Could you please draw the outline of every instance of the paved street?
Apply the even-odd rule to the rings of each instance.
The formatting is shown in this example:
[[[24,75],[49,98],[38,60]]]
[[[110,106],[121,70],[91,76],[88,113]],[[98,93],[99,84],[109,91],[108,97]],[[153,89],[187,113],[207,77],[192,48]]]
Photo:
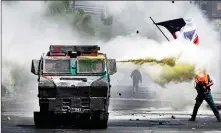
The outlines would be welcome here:
[[[143,111],[142,110],[138,111],[133,110],[129,111],[111,111],[111,113],[108,125],[108,129],[104,130],[91,130],[69,129],[35,129],[33,119],[32,112],[27,113],[13,112],[3,112],[2,117],[2,133],[59,133],[88,132],[94,132],[105,133],[114,132],[118,133],[128,132],[132,133],[141,132],[151,133],[164,132],[164,131],[169,132],[187,132],[185,131],[192,132],[204,132],[208,131],[221,132],[221,124],[215,121],[216,120],[210,112],[207,112],[207,114],[200,113],[197,122],[188,122],[187,120],[190,114],[183,112],[173,112],[160,110],[156,111],[147,110]],[[175,119],[170,118],[174,114]]]
[[[141,96],[141,93],[139,97],[134,95],[134,96],[129,98],[124,95],[124,97],[117,96],[117,92],[114,97],[111,98],[110,113],[108,127],[108,129],[104,130],[93,130],[71,129],[36,129],[34,125],[33,118],[33,111],[37,109],[30,109],[31,105],[37,104],[32,101],[20,102],[14,102],[12,106],[12,104],[5,104],[2,114],[2,133],[75,133],[79,132],[102,133],[136,133],[140,132],[145,133],[160,133],[169,132],[167,133],[194,132],[205,133],[209,132],[213,133],[217,133],[221,132],[221,123],[218,123],[213,115],[211,110],[200,109],[198,117],[196,122],[189,122],[188,119],[191,113],[191,109],[187,111],[174,111],[170,109],[169,103],[160,101],[154,100],[154,98],[148,100]],[[146,92],[150,94],[152,92]],[[145,104],[147,106],[141,106]]]

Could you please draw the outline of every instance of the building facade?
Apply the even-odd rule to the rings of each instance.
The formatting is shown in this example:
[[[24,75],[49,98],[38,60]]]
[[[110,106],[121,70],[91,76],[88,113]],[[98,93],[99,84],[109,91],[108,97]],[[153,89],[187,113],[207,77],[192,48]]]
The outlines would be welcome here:
[[[220,0],[212,1],[198,0],[200,1],[195,1],[195,5],[196,3],[205,13],[210,20],[213,21],[217,28],[217,31],[218,29],[221,33],[221,2]]]

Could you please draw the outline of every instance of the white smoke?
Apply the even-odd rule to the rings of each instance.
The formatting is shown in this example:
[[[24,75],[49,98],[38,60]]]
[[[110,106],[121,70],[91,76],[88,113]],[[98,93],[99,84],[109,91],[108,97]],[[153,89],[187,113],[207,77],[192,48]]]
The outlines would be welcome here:
[[[37,91],[36,80],[30,72],[31,59],[39,59],[43,52],[47,52],[50,44],[99,44],[101,47],[101,51],[106,52],[109,57],[114,58],[118,60],[123,59],[144,57],[149,56],[160,59],[172,55],[177,56],[181,52],[183,53],[179,61],[201,64],[207,68],[216,85],[211,88],[215,91],[220,91],[220,69],[219,71],[220,63],[220,39],[219,34],[215,31],[213,26],[205,17],[196,6],[187,2],[178,2],[172,3],[169,1],[160,2],[147,1],[127,2],[125,1],[105,2],[110,8],[110,14],[112,14],[114,19],[111,29],[113,31],[124,34],[113,38],[107,42],[101,41],[103,38],[93,38],[93,40],[81,36],[67,23],[61,17],[61,21],[53,21],[43,15],[47,7],[43,2],[32,1],[30,2],[17,2],[17,4],[8,5],[4,1],[2,7],[3,41],[2,49],[3,49],[3,85],[12,86],[11,89],[13,89],[14,80],[25,80],[26,84],[28,82],[32,83],[24,87]],[[156,22],[183,17],[192,17],[196,23],[198,33],[200,41],[199,47],[196,49],[193,45],[186,42],[176,40],[176,41],[167,42],[167,41],[149,18],[151,16]],[[163,91],[164,97],[156,97],[162,100],[167,99],[178,101],[183,101],[175,104],[174,107],[179,107],[182,102],[183,106],[193,102],[194,95],[192,85],[191,83],[185,83],[179,84],[171,83],[166,86],[166,90],[161,89],[156,90],[161,95]],[[129,77],[131,71],[138,66],[130,64],[118,64],[118,73],[112,76],[112,84],[122,84],[131,85],[131,80]],[[140,71],[157,76],[157,72],[159,72],[160,68],[150,66],[147,64],[140,67]],[[147,81],[143,80],[143,85],[152,86],[153,82],[148,79]],[[172,40],[172,36],[170,34],[165,28],[161,27],[165,34]],[[17,70],[17,67],[21,67],[18,71],[24,73],[20,74],[11,73],[13,69]],[[140,33],[138,35],[134,34],[137,29]],[[4,61],[11,62],[7,64]],[[185,90],[185,94],[181,92]]]
[[[141,34],[136,36],[124,36],[116,37],[106,44],[107,46],[102,49],[106,49],[107,53],[115,58],[120,59],[146,57],[154,57],[160,59],[172,55],[177,56],[182,53],[179,62],[187,62],[201,66],[205,67],[208,71],[215,84],[212,88],[213,92],[220,92],[220,34],[214,30],[214,25],[210,22],[207,19],[197,6],[189,3],[188,1],[184,2],[178,2],[172,3],[169,1],[159,2],[161,1],[153,2],[134,2],[109,2],[112,13],[116,19],[115,26],[119,24],[123,29],[127,29],[129,31],[134,31],[139,30]],[[196,23],[197,28],[197,32],[199,36],[200,42],[199,46],[197,48],[192,44],[187,43],[186,41],[179,40],[168,42],[166,40],[161,34],[149,18],[151,16],[156,22],[179,18],[193,18]],[[180,107],[182,104],[184,110],[187,104],[188,105],[192,106],[193,104],[196,93],[193,87],[193,83],[183,83],[179,84],[171,83],[166,86],[166,90],[161,89],[157,89],[159,96],[158,98],[162,100],[173,100],[173,107]],[[147,73],[152,75],[159,76],[160,67],[150,67],[146,64],[140,70]],[[126,63],[124,66],[119,64],[119,69],[130,69],[130,65]],[[171,40],[172,38],[170,33],[162,27],[161,28]],[[151,81],[146,81],[147,87],[150,82],[151,85]],[[120,70],[116,76],[121,73]],[[131,66],[132,70],[135,66]],[[111,50],[115,47],[114,51]],[[158,39],[156,41],[152,39]],[[126,82],[129,80],[123,80]]]
[[[31,100],[35,100],[36,105],[33,105],[33,108],[37,109],[37,77],[30,72],[31,68],[31,59],[39,59],[43,53],[48,51],[49,45],[54,44],[65,44],[72,43],[76,44],[80,39],[77,34],[72,32],[69,25],[61,21],[57,22],[51,21],[44,15],[46,8],[45,3],[38,1],[14,2],[10,2],[4,1],[2,5],[2,47],[3,51],[2,56],[3,62],[2,66],[3,70],[2,77],[2,85],[7,88],[8,91],[18,99],[17,101],[21,100],[24,96],[18,94],[28,95]],[[31,91],[33,95],[31,97]]]

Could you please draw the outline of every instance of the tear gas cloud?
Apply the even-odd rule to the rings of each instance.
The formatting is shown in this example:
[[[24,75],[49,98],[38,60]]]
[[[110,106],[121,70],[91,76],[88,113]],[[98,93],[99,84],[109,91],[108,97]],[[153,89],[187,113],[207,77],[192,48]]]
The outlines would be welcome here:
[[[114,52],[110,49],[115,48],[113,57],[119,59],[139,58],[144,57],[152,57],[156,58],[161,59],[168,56],[177,56],[182,53],[180,58],[177,62],[184,62],[193,64],[199,66],[205,67],[213,79],[215,84],[212,88],[214,93],[220,91],[220,44],[220,34],[214,30],[214,25],[210,22],[207,19],[197,6],[193,5],[188,2],[175,2],[173,5],[170,1],[158,2],[140,2],[111,2],[109,3],[113,13],[117,19],[116,22],[124,24],[124,28],[134,32],[138,28],[142,35],[135,35],[119,36],[113,39],[106,44],[105,48],[109,56]],[[153,17],[156,22],[183,17],[189,17],[193,18],[196,24],[197,28],[197,32],[199,36],[200,42],[199,46],[197,48],[193,45],[183,40],[177,40],[169,42],[165,41],[166,39],[160,33],[149,18],[150,16]],[[194,99],[196,94],[193,88],[193,82],[185,82],[181,84],[173,83],[166,85],[167,90],[159,89],[155,90],[159,93],[159,99],[163,100],[182,101],[182,103],[174,103],[173,106],[174,107],[182,105],[183,109],[188,105],[192,106],[191,101],[186,99]],[[138,66],[140,70],[148,74],[149,76],[156,77],[160,75],[160,70],[163,68],[159,66],[150,66],[148,63],[142,66]],[[118,75],[122,69],[130,69],[129,64],[118,64],[119,70]],[[164,29],[166,28],[161,28],[167,36],[171,37],[169,32]],[[124,84],[128,84],[129,76],[128,79],[121,80]],[[151,82],[146,81],[146,87]],[[154,35],[156,39],[158,40],[152,40]],[[114,7],[119,8],[114,11]],[[115,3],[115,6],[111,5]],[[117,74],[112,77],[117,76]]]
[[[16,2],[18,4],[8,5],[4,1],[2,6],[3,42],[3,85],[8,85],[13,87],[15,80],[23,80],[31,83],[24,86],[36,92],[37,91],[35,78],[30,72],[31,59],[38,59],[42,53],[48,50],[49,45],[54,44],[97,44],[101,46],[101,51],[106,52],[109,57],[119,60],[134,58],[153,57],[151,58],[161,59],[170,56],[178,56],[181,52],[182,54],[179,61],[205,66],[209,72],[215,83],[214,88],[213,86],[214,91],[220,91],[220,73],[219,66],[220,68],[219,34],[213,30],[214,28],[197,7],[187,2],[178,2],[172,3],[169,1],[158,2],[148,1],[143,2],[141,1],[131,2],[122,1],[108,2],[104,2],[111,9],[109,14],[112,14],[114,19],[112,27],[112,32],[125,33],[117,36],[113,36],[108,42],[103,41],[103,39],[98,37],[92,39],[83,37],[73,30],[70,25],[63,20],[57,21],[53,21],[43,15],[48,6],[42,3],[44,2],[31,1],[33,2]],[[196,23],[198,35],[200,39],[200,43],[198,48],[191,44],[183,40],[175,40],[168,43],[163,36],[153,24],[149,17],[151,16],[156,22],[183,17],[192,17]],[[187,99],[194,99],[195,94],[193,90],[192,83],[187,82],[181,84],[171,83],[167,85],[165,90],[161,88],[156,87],[150,79],[146,78],[146,82],[144,78],[142,85],[150,88],[154,86],[155,91],[159,94],[165,93],[163,97],[159,95],[159,99],[163,100],[168,99],[176,101],[182,101],[184,105],[189,105],[189,103],[194,102]],[[160,73],[161,67],[157,65],[153,66],[149,64],[139,66],[132,64],[128,64],[118,63],[118,73],[112,76],[112,85],[131,85],[131,80],[129,76],[131,72],[134,68],[139,68],[143,75],[147,75],[146,77],[157,77]],[[172,39],[171,35],[166,29],[162,28],[162,29],[169,38]],[[178,108],[180,103],[174,103],[173,106]],[[134,33],[137,29],[141,32],[138,35]],[[23,70],[17,69],[18,65]],[[24,74],[17,74],[22,71]],[[15,70],[20,71],[15,73]]]
[[[186,62],[201,65],[207,68],[210,73],[215,80],[219,81],[219,73],[217,67],[219,67],[219,38],[219,34],[213,30],[214,28],[213,26],[206,18],[197,7],[193,5],[188,2],[177,2],[173,3],[169,2],[140,2],[110,2],[108,7],[112,7],[111,13],[115,15],[116,21],[118,21],[114,23],[123,23],[126,28],[134,31],[137,29],[141,29],[140,33],[144,35],[141,36],[137,35],[118,36],[107,43],[104,49],[112,56],[113,50],[112,52],[111,48],[115,47],[114,54],[114,58],[121,59],[137,58],[146,57],[151,57],[159,59],[169,56],[178,56],[181,52],[182,54],[178,62]],[[179,40],[168,42],[153,24],[149,17],[151,16],[154,18],[156,22],[183,17],[192,17],[197,25],[197,30],[200,40],[200,44],[198,48],[191,44],[183,40]],[[157,34],[159,39],[155,40],[151,39],[151,34]],[[171,37],[169,32],[164,29],[166,28],[160,27],[163,29],[167,36]],[[114,10],[114,6],[112,4],[118,5],[118,9]],[[211,33],[210,37],[207,33]],[[217,85],[220,82],[216,82]],[[133,16],[133,18],[130,17]]]

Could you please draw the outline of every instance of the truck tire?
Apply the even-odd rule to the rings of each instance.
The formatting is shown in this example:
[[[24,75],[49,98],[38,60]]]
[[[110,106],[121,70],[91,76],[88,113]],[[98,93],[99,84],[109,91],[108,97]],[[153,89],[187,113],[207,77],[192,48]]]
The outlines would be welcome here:
[[[104,114],[99,112],[95,112],[92,114],[90,127],[92,128],[101,129],[106,129],[108,126],[108,117],[104,117],[103,119],[100,119],[100,116]]]
[[[101,129],[107,129],[108,125],[108,120],[99,120],[98,123],[98,128]]]
[[[78,121],[77,126],[83,129],[87,129],[89,127],[90,123],[90,119],[89,115],[85,114],[86,115],[81,115],[78,119]]]
[[[34,112],[34,119],[35,127],[38,128],[54,128],[55,126],[55,122],[54,124],[55,120],[54,122],[53,117],[54,119],[53,114],[49,113],[50,112],[46,113],[38,112]]]

